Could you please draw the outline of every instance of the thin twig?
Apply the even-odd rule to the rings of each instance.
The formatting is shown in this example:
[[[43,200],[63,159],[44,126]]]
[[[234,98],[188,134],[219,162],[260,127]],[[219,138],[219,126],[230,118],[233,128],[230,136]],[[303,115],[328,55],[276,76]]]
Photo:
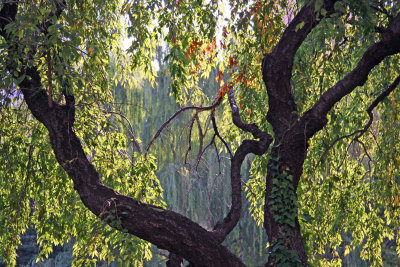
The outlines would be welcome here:
[[[132,141],[134,144],[136,148],[139,153],[142,153],[141,150],[140,146],[134,134],[133,128],[132,125],[129,120],[126,116],[118,112],[112,111],[105,111],[110,114],[114,114],[118,115],[124,119],[125,119],[129,126],[129,130],[131,137]]]
[[[397,87],[400,82],[400,75],[399,75],[388,88],[381,93],[371,104],[366,110],[369,116],[369,120],[365,126],[361,129],[357,130],[350,134],[342,136],[336,139],[324,152],[317,163],[316,168],[319,164],[319,163],[323,161],[326,155],[331,148],[339,141],[343,139],[351,137],[357,135],[354,139],[359,139],[368,129],[372,124],[373,120],[373,114],[372,112],[375,107],[381,102]]]
[[[215,142],[213,142],[215,148],[217,160],[218,160],[219,171],[219,175],[221,172],[221,161],[219,156],[218,149]]]
[[[192,131],[194,123],[194,117],[192,117],[191,121],[190,121],[188,142],[189,144],[188,149],[186,151],[184,160],[184,164],[189,164],[190,167],[190,163],[187,162],[187,159],[188,155],[192,148],[191,145],[191,141]]]
[[[211,140],[204,148],[198,156],[198,161],[196,163],[196,167],[195,165],[196,171],[198,170],[198,166],[200,162],[200,160],[202,156],[209,147],[214,143],[215,143],[215,138],[216,134],[214,134]]]
[[[221,141],[224,145],[229,153],[231,158],[233,157],[233,155],[227,143],[226,142],[221,136],[218,130],[214,114],[212,114],[211,117],[213,127],[215,134]]]
[[[196,110],[199,112],[216,109],[215,108],[221,103],[222,99],[223,98],[217,98],[212,105],[203,107],[199,106],[191,106],[183,107],[181,108],[177,111],[166,121],[163,124],[159,129],[152,139],[147,147],[145,152],[145,156],[148,154],[149,150],[155,141],[166,126],[181,113],[188,110]]]
[[[386,15],[389,19],[390,20],[394,19],[393,18],[393,17],[386,9],[377,7],[378,6],[370,5],[370,9],[371,8],[377,11]]]
[[[198,170],[198,163],[200,162],[203,148],[203,141],[204,137],[200,122],[199,119],[198,114],[197,112],[194,116],[194,118],[197,123],[199,134],[199,147],[198,154],[196,160],[196,173]]]

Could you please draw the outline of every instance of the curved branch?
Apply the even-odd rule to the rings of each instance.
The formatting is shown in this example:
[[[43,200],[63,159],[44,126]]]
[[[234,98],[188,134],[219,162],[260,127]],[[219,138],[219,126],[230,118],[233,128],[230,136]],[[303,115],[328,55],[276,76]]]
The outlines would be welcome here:
[[[399,75],[388,88],[381,93],[371,104],[366,110],[368,114],[369,118],[369,120],[365,126],[361,129],[357,130],[350,134],[342,136],[333,141],[333,143],[325,150],[323,154],[320,158],[317,164],[323,160],[328,152],[337,142],[343,139],[351,137],[355,135],[357,135],[354,139],[360,142],[358,139],[367,131],[372,124],[373,120],[373,114],[372,112],[375,107],[384,99],[397,87],[400,82],[400,75]],[[369,155],[367,156],[371,159]]]
[[[181,255],[188,260],[202,265],[211,266],[215,265],[220,266],[243,266],[243,262],[226,249],[214,235],[187,218],[177,213],[154,206],[142,203],[127,196],[122,195],[103,184],[99,174],[87,159],[80,142],[73,129],[74,115],[74,107],[61,105],[54,103],[53,109],[49,109],[47,102],[47,93],[43,90],[34,90],[26,78],[21,84],[24,89],[22,89],[26,103],[34,116],[45,125],[49,132],[51,144],[57,160],[66,171],[74,183],[74,188],[78,193],[85,206],[97,216],[106,220],[103,215],[112,211],[120,214],[122,228],[133,234],[175,254]],[[28,73],[32,77],[38,77],[31,68]]]
[[[192,132],[194,124],[195,119],[194,116],[193,116],[190,122],[189,126],[188,143],[188,147],[185,153],[184,162],[185,166],[187,164],[189,165],[189,169],[192,169],[191,164],[191,163],[187,161],[189,154],[190,151],[191,153],[192,148],[191,144],[192,140]],[[196,114],[197,116],[197,113]]]
[[[114,114],[118,115],[124,119],[125,119],[129,126],[129,130],[131,137],[132,141],[134,144],[136,148],[139,153],[142,153],[141,150],[140,146],[134,134],[133,128],[132,125],[126,116],[118,112],[110,111],[106,111],[107,113]]]
[[[242,164],[247,154],[252,153],[258,155],[263,155],[268,149],[273,139],[268,133],[262,131],[254,124],[248,124],[243,122],[240,117],[239,111],[233,93],[232,86],[230,86],[228,98],[231,108],[232,120],[237,127],[252,134],[254,138],[260,139],[260,141],[252,140],[244,140],[235,153],[231,160],[231,178],[232,202],[230,210],[227,216],[216,224],[213,231],[217,239],[221,242],[223,241],[236,225],[240,218],[242,206],[242,198],[241,193],[242,193],[240,172]]]
[[[301,119],[303,122],[307,120],[313,121],[312,126],[307,128],[307,138],[311,137],[327,123],[326,116],[328,112],[332,109],[334,105],[338,102],[345,96],[352,92],[357,86],[362,86],[366,81],[371,70],[385,58],[389,56],[400,52],[400,14],[398,14],[391,23],[386,31],[382,35],[382,40],[370,46],[365,53],[354,69],[332,87],[327,90],[314,105],[311,109],[304,113]]]
[[[381,93],[371,104],[367,109],[368,115],[369,113],[370,120],[367,126],[370,127],[368,126],[372,123],[373,117],[372,110],[381,102],[398,86],[400,82],[400,75],[399,75],[388,88]]]
[[[229,89],[228,99],[231,107],[232,119],[233,122],[238,128],[243,130],[252,134],[254,138],[258,139],[267,138],[273,138],[268,134],[260,130],[257,125],[253,123],[251,124],[244,123],[241,119],[238,106],[237,105],[234,96],[232,86],[230,86]]]
[[[73,96],[71,96],[68,104],[64,105],[54,102],[51,110],[48,105],[48,96],[41,83],[41,75],[35,67],[30,67],[22,71],[31,79],[26,78],[22,80],[19,86],[24,96],[25,101],[33,116],[48,129],[50,141],[57,160],[73,181],[74,188],[78,193],[84,205],[94,214],[111,225],[109,213],[119,214],[122,229],[152,243],[161,248],[182,256],[188,260],[202,266],[244,266],[241,260],[229,251],[211,233],[189,219],[177,213],[151,205],[140,202],[130,197],[123,195],[104,185],[97,170],[88,160],[84,152],[80,141],[73,129],[75,118],[75,108]],[[10,21],[14,21],[18,6],[14,4],[5,4],[0,12],[0,24],[2,28]],[[3,29],[0,33],[7,39],[6,33]],[[200,109],[211,109],[217,105]]]
[[[215,137],[216,135],[224,145],[228,152],[231,158],[233,157],[233,155],[227,143],[222,137],[219,132],[216,122],[214,114],[211,115],[212,125],[215,133]]]
[[[312,1],[312,3],[302,8],[290,23],[284,32],[278,43],[272,52],[265,55],[262,64],[262,75],[268,94],[268,98],[269,108],[267,118],[273,128],[275,135],[279,140],[286,128],[281,125],[290,125],[298,118],[294,113],[297,108],[291,90],[291,86],[290,82],[292,74],[292,70],[294,57],[298,49],[311,31],[319,22],[324,17],[321,15],[317,17],[315,6],[316,1]],[[337,0],[325,0],[321,8],[326,10],[325,16],[330,16],[334,11],[334,5]]]
[[[183,107],[181,108],[172,115],[168,120],[164,122],[152,139],[146,149],[145,154],[146,155],[148,154],[149,150],[153,144],[154,142],[159,136],[164,128],[174,119],[181,113],[187,110],[196,110],[200,112],[203,111],[212,110],[216,108],[221,102],[222,98],[218,98],[212,105],[203,107],[199,106],[191,106]]]
[[[196,121],[199,133],[198,132],[199,138],[199,149],[197,154],[195,166],[196,172],[198,172],[198,166],[200,162],[202,154],[203,154],[203,141],[205,134],[206,136],[206,131],[203,135],[202,127],[201,129],[201,124],[198,115],[198,113],[197,112],[194,116],[195,121]]]

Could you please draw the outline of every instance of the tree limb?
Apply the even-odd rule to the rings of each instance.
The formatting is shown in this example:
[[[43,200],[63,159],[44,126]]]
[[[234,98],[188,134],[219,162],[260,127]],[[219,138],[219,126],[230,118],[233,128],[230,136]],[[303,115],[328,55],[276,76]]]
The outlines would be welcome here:
[[[371,4],[369,5],[370,7],[371,8],[385,15],[390,19],[388,20],[392,20],[393,18],[393,17],[383,6],[382,8],[377,6],[375,6]]]
[[[362,86],[366,81],[371,70],[385,58],[389,56],[400,52],[400,13],[393,20],[386,31],[382,35],[382,40],[372,45],[368,48],[355,68],[343,78],[321,95],[320,99],[317,101],[311,109],[304,113],[301,119],[302,121],[309,120],[313,120],[312,127],[307,128],[307,139],[312,136],[326,124],[326,115],[333,107],[337,103],[345,96],[353,91],[358,86]]]
[[[112,111],[106,111],[107,113],[119,115],[121,117],[128,123],[129,127],[129,132],[131,136],[132,141],[136,148],[139,153],[143,153],[141,151],[140,145],[135,136],[132,125],[126,116],[121,113]]]
[[[230,252],[215,239],[213,234],[187,218],[174,212],[140,202],[127,196],[120,194],[103,184],[100,175],[86,157],[79,139],[74,131],[75,111],[73,96],[70,96],[68,105],[62,105],[54,102],[51,110],[48,105],[48,96],[42,85],[39,71],[34,67],[29,67],[22,71],[31,78],[25,78],[19,85],[27,105],[33,116],[48,129],[50,140],[56,159],[73,181],[74,188],[78,193],[84,205],[94,214],[108,223],[113,224],[105,214],[112,212],[119,215],[122,229],[154,244],[161,248],[182,256],[188,260],[200,265],[211,266],[244,266],[240,259]],[[4,4],[0,14],[1,35],[9,40],[4,28],[10,21],[14,21],[17,11],[17,4]],[[213,106],[205,108],[212,109]]]
[[[199,106],[191,106],[183,107],[181,108],[177,111],[166,121],[165,121],[156,133],[150,142],[146,149],[145,154],[146,155],[148,154],[149,150],[153,144],[154,142],[159,136],[164,128],[174,119],[181,113],[187,110],[196,110],[200,112],[203,111],[212,110],[216,108],[221,102],[221,98],[218,98],[212,105],[203,107]]]
[[[215,118],[215,114],[213,113],[212,112],[211,117],[212,125],[214,130],[215,136],[217,136],[224,145],[232,159],[233,155],[227,143],[222,137],[219,132],[216,122]]]
[[[297,108],[291,90],[290,80],[292,75],[292,70],[294,57],[298,49],[308,35],[323,17],[321,15],[317,18],[315,7],[316,0],[312,3],[302,8],[299,12],[293,19],[285,30],[277,45],[271,53],[265,55],[262,64],[262,72],[263,78],[268,94],[269,108],[267,118],[273,128],[275,135],[279,140],[286,128],[281,125],[289,126],[298,118],[294,113]],[[322,6],[326,11],[326,16],[331,15],[334,11],[334,5],[337,0],[325,0]]]
[[[350,134],[342,136],[333,141],[331,145],[326,149],[318,162],[322,162],[326,155],[333,146],[339,141],[343,139],[355,136],[354,140],[358,140],[368,129],[372,124],[373,120],[373,114],[372,112],[375,107],[381,102],[397,87],[400,82],[400,75],[399,75],[388,88],[381,93],[371,104],[366,110],[368,114],[369,118],[369,120],[365,126],[361,129],[357,130]],[[367,156],[371,159],[369,155]]]
[[[254,124],[248,124],[243,122],[240,117],[239,111],[233,94],[232,85],[229,89],[228,99],[230,104],[233,123],[239,128],[252,134],[254,138],[260,139],[260,141],[252,140],[244,140],[231,159],[231,178],[232,202],[230,210],[227,216],[216,224],[214,228],[214,232],[218,240],[223,241],[236,225],[240,218],[242,206],[242,198],[241,194],[242,192],[240,172],[242,164],[247,154],[252,153],[258,155],[263,155],[268,149],[273,139],[268,133],[262,131]]]

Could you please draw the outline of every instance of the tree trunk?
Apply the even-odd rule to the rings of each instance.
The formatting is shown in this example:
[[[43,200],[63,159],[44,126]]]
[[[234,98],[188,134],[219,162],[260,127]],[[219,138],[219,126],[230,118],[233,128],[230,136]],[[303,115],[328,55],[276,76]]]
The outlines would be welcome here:
[[[291,266],[302,266],[307,265],[307,257],[304,247],[297,215],[297,207],[296,203],[298,182],[301,175],[302,164],[304,160],[304,149],[293,147],[283,147],[279,146],[273,148],[272,154],[276,156],[269,161],[268,172],[266,179],[266,190],[264,216],[264,226],[266,230],[270,247],[270,258],[267,266],[275,266],[287,263]],[[285,154],[284,151],[294,151],[291,155]]]

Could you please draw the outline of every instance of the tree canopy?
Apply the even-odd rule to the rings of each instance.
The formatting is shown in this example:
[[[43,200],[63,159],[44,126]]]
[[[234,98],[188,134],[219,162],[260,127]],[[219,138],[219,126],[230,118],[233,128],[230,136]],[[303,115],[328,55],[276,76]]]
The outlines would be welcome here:
[[[234,229],[241,226],[239,221],[250,217],[263,226],[267,239],[264,266],[340,265],[346,255],[360,248],[360,257],[375,266],[382,266],[382,249],[391,240],[400,256],[400,190],[399,93],[396,89],[400,81],[400,4],[393,0],[206,1],[91,1],[81,0],[15,1],[1,0],[0,11],[0,165],[0,252],[0,257],[13,266],[22,235],[30,226],[36,230],[41,260],[50,254],[53,246],[74,240],[74,265],[86,265],[100,261],[118,261],[124,264],[139,265],[151,258],[150,243],[169,252],[167,266],[179,266],[184,259],[194,266],[245,266],[243,257],[223,243]],[[221,193],[230,195],[228,208],[221,208],[220,220],[204,224],[191,213],[174,208],[168,201],[170,194],[189,194],[178,186],[163,187],[161,176],[197,177],[198,181],[222,179],[211,175],[211,160],[222,162],[224,157],[229,165],[225,173],[229,181]],[[146,122],[145,111],[139,107],[143,97],[154,103],[162,96],[165,109],[148,111],[160,115],[157,122]],[[177,171],[172,168],[166,173],[160,174],[157,164],[178,159],[183,162]],[[173,133],[161,143],[159,138],[175,123],[174,129],[183,129],[181,143]],[[147,83],[160,92],[144,96],[141,90]],[[121,108],[118,101],[126,101],[137,108]],[[122,45],[128,36],[130,44],[126,51]],[[250,178],[244,179],[244,168],[249,168]],[[243,209],[244,197],[249,202],[248,210]],[[212,148],[214,159],[206,157]]]

